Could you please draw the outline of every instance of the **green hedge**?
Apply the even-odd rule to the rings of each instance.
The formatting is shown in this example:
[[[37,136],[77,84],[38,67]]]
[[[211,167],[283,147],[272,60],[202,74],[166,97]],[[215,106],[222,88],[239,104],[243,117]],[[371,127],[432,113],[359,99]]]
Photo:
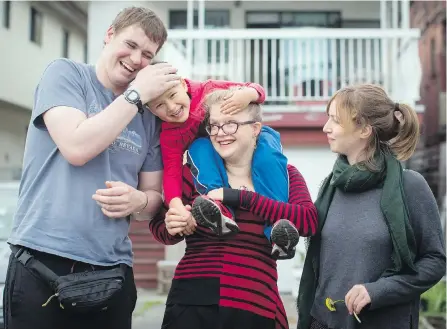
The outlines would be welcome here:
[[[446,309],[446,282],[444,277],[443,280],[421,295],[421,314],[436,315],[445,317]]]

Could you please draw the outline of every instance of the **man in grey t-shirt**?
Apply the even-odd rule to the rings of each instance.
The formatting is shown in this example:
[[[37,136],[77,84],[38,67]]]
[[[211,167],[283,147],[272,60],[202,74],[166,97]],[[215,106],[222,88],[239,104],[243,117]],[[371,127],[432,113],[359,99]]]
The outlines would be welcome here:
[[[33,110],[26,143],[18,207],[9,241],[13,252],[10,258],[5,294],[5,315],[6,327],[12,329],[92,328],[131,329],[131,317],[136,301],[136,292],[132,269],[132,248],[128,235],[129,217],[149,218],[157,212],[161,204],[162,164],[159,145],[159,123],[149,111],[137,111],[141,106],[180,82],[175,69],[166,63],[148,65],[166,40],[167,32],[161,20],[151,11],[145,8],[132,7],[123,10],[115,19],[105,36],[103,50],[95,67],[64,59],[54,60],[46,69],[36,89]],[[90,271],[94,269],[108,269],[126,264],[125,285],[116,295],[117,303],[102,312],[72,315],[61,308],[56,297],[44,307],[41,306],[56,292],[29,268],[18,261],[16,255],[24,249],[58,275],[65,275],[73,271]]]

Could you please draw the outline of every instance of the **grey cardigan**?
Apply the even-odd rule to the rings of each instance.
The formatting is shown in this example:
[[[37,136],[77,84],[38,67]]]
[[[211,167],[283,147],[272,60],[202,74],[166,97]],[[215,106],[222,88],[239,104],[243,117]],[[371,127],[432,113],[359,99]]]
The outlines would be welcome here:
[[[371,298],[371,303],[361,313],[362,324],[357,323],[352,316],[346,323],[344,329],[413,329],[418,328],[419,320],[419,313],[420,295],[440,280],[446,273],[445,241],[443,236],[438,208],[434,196],[425,180],[419,173],[409,170],[404,170],[404,189],[410,216],[410,220],[415,236],[417,247],[417,253],[415,264],[417,271],[417,275],[397,275],[381,278],[364,284]],[[320,304],[321,295],[318,301],[320,308],[315,309],[316,314],[321,314],[320,322],[326,322],[324,317],[330,315],[322,310]],[[338,252],[331,257],[340,257],[340,262],[345,263],[343,257],[343,251]],[[354,201],[340,206],[348,207],[352,204],[358,206]],[[340,278],[340,285],[346,284],[346,278]],[[358,262],[353,266],[357,266],[362,266],[362,262]],[[373,264],[363,264],[369,267]],[[382,255],[386,260],[387,255]],[[353,272],[357,269],[353,267]]]

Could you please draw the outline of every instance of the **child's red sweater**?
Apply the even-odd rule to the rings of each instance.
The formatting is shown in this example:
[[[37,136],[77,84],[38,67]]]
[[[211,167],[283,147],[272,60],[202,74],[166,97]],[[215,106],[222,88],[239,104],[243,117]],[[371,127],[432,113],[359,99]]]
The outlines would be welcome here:
[[[265,99],[265,92],[263,87],[255,83],[239,83],[217,80],[208,80],[204,82],[193,81],[185,79],[191,99],[189,117],[185,122],[180,124],[164,122],[162,124],[162,129],[160,137],[160,145],[164,167],[163,180],[164,198],[167,206],[173,198],[177,197],[182,198],[182,177],[183,155],[198,135],[199,127],[203,120],[205,115],[205,111],[202,106],[204,98],[206,95],[217,89],[227,89],[234,86],[244,86],[254,88],[259,93],[258,103],[263,103]]]

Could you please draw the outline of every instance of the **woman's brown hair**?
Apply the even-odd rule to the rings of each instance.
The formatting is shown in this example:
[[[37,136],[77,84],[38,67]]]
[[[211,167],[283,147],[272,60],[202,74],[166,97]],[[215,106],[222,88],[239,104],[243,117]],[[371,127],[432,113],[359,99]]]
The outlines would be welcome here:
[[[351,86],[341,89],[334,94],[327,106],[327,113],[332,102],[336,100],[336,110],[342,125],[348,126],[363,127],[367,125],[371,126],[372,132],[370,139],[364,151],[365,158],[364,165],[370,170],[377,170],[376,166],[373,160],[376,151],[392,151],[398,160],[407,160],[412,156],[419,140],[419,121],[416,113],[414,109],[407,105],[393,102],[381,86],[370,84],[363,84],[361,85]]]

